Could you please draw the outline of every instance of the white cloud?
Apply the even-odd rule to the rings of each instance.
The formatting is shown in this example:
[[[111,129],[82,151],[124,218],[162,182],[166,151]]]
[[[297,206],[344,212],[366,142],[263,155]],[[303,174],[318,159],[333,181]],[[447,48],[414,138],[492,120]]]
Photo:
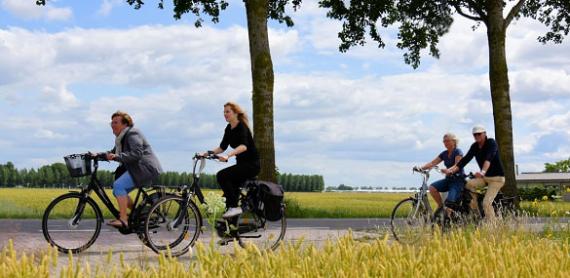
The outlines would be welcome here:
[[[35,137],[39,139],[48,139],[52,140],[55,139],[60,139],[65,138],[65,136],[61,134],[59,134],[51,130],[45,129],[38,129],[34,134]]]
[[[103,0],[99,9],[97,13],[100,15],[105,16],[107,16],[112,12],[113,8],[122,4],[124,4],[124,1],[120,0]]]
[[[100,82],[142,87],[152,84],[160,84],[171,87],[187,86],[191,84],[205,84],[230,78],[248,76],[249,64],[249,54],[246,28],[236,26],[223,30],[206,27],[198,29],[192,26],[142,26],[122,31],[114,30],[76,28],[53,34],[31,32],[23,29],[15,28],[0,31],[0,50],[11,55],[0,57],[0,72],[5,82],[16,83],[64,83],[71,79],[75,82]],[[273,59],[280,60],[296,50],[295,46],[298,42],[296,31],[270,30]],[[36,78],[30,79],[30,74]]]
[[[45,86],[42,91],[41,96],[42,100],[42,104],[45,111],[54,112],[62,112],[78,106],[79,102],[73,93],[68,90],[65,84],[61,84],[58,88],[56,88],[49,86]]]
[[[112,143],[113,136],[108,125],[110,115],[118,109],[131,113],[168,170],[189,171],[189,154],[217,146],[225,125],[222,115],[222,104],[229,100],[240,102],[251,115],[251,81],[247,29],[241,26],[195,28],[189,25],[178,24],[170,26],[139,26],[123,29],[96,29],[73,27],[53,33],[16,28],[0,29],[0,75],[0,151],[4,157],[16,159],[26,167],[40,161],[51,162],[70,152],[107,149]],[[458,22],[442,42],[442,61],[429,61],[432,66],[401,73],[401,53],[392,49],[379,50],[372,44],[342,54],[337,52],[339,25],[324,18],[323,12],[312,3],[303,3],[301,10],[294,14],[297,28],[281,28],[268,30],[275,69],[275,132],[278,168],[283,172],[323,173],[328,185],[410,185],[418,183],[418,177],[409,174],[411,166],[430,160],[442,149],[441,136],[448,131],[454,132],[461,138],[461,145],[465,151],[473,140],[469,130],[474,123],[482,123],[493,131],[492,113],[487,70],[486,38],[481,30],[472,33],[469,21]],[[508,43],[516,155],[522,171],[527,167],[539,167],[542,162],[569,155],[561,130],[570,130],[568,69],[563,56],[557,64],[551,48],[538,46],[521,31],[516,31]],[[208,171],[213,171],[225,165],[211,165]],[[326,60],[325,69],[314,65]]]
[[[71,8],[67,7],[59,8],[60,7],[55,7],[48,1],[45,7],[37,6],[34,1],[8,0],[3,0],[1,4],[3,9],[8,11],[14,15],[21,18],[28,20],[35,20],[42,19],[48,21],[65,21],[71,19],[73,16],[73,12]]]

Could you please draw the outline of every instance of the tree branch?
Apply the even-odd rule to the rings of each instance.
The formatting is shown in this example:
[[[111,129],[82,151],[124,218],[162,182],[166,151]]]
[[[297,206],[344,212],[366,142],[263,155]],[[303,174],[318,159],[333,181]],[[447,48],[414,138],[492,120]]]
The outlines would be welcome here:
[[[485,5],[483,1],[469,0],[467,2],[470,8],[476,12],[479,16],[481,18],[485,21],[486,19],[487,21],[487,15],[485,11],[485,7],[482,5]]]
[[[507,16],[505,20],[505,29],[506,29],[514,18],[520,11],[526,0],[519,0],[519,1],[510,11]]]
[[[454,4],[454,7],[457,12],[458,13],[463,16],[469,19],[476,21],[483,21],[485,20],[481,17],[479,17],[465,13],[458,4]]]

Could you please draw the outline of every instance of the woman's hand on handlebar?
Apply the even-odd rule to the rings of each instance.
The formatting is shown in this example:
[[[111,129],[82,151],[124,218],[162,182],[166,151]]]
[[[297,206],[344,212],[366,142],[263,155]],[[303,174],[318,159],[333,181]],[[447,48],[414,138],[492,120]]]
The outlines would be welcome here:
[[[225,155],[219,155],[217,156],[219,161],[222,162],[227,162],[229,159],[229,157]]]
[[[109,160],[107,157],[108,153],[103,153],[105,152],[100,153],[96,153],[89,151],[88,150],[87,154],[90,158],[96,160],[100,161],[104,161]]]
[[[223,157],[217,154],[216,154],[212,151],[205,151],[207,152],[197,153],[195,154],[195,158],[200,159],[204,158],[205,159],[216,159],[222,161],[220,158],[220,157]]]
[[[112,153],[106,153],[105,158],[110,161],[112,160],[116,160],[114,159],[118,156],[116,154]]]

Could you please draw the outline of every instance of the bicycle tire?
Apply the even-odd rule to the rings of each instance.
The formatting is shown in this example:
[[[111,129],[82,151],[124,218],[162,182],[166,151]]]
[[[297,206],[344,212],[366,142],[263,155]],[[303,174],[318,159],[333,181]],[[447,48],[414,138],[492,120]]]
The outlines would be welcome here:
[[[59,196],[50,203],[46,209],[42,218],[42,231],[45,238],[50,245],[57,247],[58,251],[65,253],[71,252],[76,254],[90,247],[96,240],[99,236],[103,219],[101,210],[92,198],[83,196],[81,193],[73,192]],[[69,246],[69,243],[82,241],[76,240],[82,235],[86,235],[85,243],[78,244],[78,246]],[[60,205],[68,199],[77,199],[77,201],[71,200],[71,207],[76,209],[70,211],[66,206]],[[81,205],[85,205],[77,217],[77,224],[73,223],[76,212]],[[91,214],[96,218],[93,220],[87,220],[86,216]],[[93,229],[86,229],[93,225]]]
[[[186,200],[179,196],[166,196],[154,204],[149,211],[144,224],[145,244],[157,253],[168,251],[174,257],[180,256],[186,253],[195,243],[200,233],[202,225],[202,217],[195,203],[191,199],[184,205]],[[180,222],[178,226],[175,226],[176,222]],[[182,217],[180,213],[184,214]]]
[[[244,212],[239,218],[239,226],[238,230],[239,232],[237,238],[238,242],[241,247],[245,248],[249,245],[255,245],[260,250],[272,251],[278,248],[285,236],[287,226],[285,210],[283,208],[283,215],[280,220],[274,221],[268,221],[254,212]],[[254,224],[256,225],[254,229],[250,228],[242,228],[248,224]]]
[[[162,198],[166,196],[177,196],[173,194],[167,193],[153,192],[155,193],[150,194],[144,199],[140,203],[133,211],[131,214],[133,217],[129,224],[133,228],[136,233],[140,241],[146,246],[150,248],[146,239],[145,230],[145,222],[149,212],[152,206]]]
[[[393,209],[390,222],[392,234],[397,241],[407,244],[412,244],[417,242],[429,231],[431,231],[431,216],[429,212],[422,202],[420,202],[416,213],[415,211],[418,200],[410,197],[399,202]]]

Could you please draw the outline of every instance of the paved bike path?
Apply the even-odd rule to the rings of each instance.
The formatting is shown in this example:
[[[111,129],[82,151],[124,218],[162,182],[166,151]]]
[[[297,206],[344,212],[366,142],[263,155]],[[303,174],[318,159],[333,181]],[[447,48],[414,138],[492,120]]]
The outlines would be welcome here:
[[[350,228],[354,231],[379,229],[388,231],[389,223],[389,219],[385,218],[379,218],[375,219],[287,219],[287,228],[285,240],[294,242],[300,240],[318,245],[327,240],[341,236],[346,234]],[[2,219],[0,222],[0,250],[8,245],[9,240],[12,239],[17,250],[32,252],[47,247],[47,243],[43,235],[41,227],[41,220],[35,219]],[[141,243],[136,234],[122,235],[116,229],[102,224],[101,232],[94,245],[89,248],[86,252],[98,253],[106,252],[110,249],[118,252],[147,251],[152,252]],[[210,236],[208,231],[200,235],[199,241],[208,242]],[[205,230],[209,231],[209,227]]]
[[[355,219],[352,218],[348,219],[287,219],[287,230],[285,240],[291,241],[302,240],[308,242],[313,242],[317,245],[329,239],[344,235],[350,229],[357,232],[364,232],[374,230],[374,232],[383,234],[389,231],[390,219],[386,218],[361,218]],[[17,250],[35,251],[46,247],[47,243],[43,235],[41,228],[41,220],[35,219],[0,219],[0,250],[5,247],[10,239],[12,239]],[[98,252],[105,251],[111,249],[118,251],[126,251],[135,247],[139,249],[146,249],[135,234],[123,235],[113,228],[103,225],[99,237],[95,243],[90,249],[98,250]],[[532,230],[540,230],[544,224],[554,220],[550,218],[537,218],[532,217],[525,219],[526,225]],[[200,236],[200,240],[206,241],[209,236],[207,232]],[[565,223],[569,223],[570,218],[560,218],[556,220]]]

